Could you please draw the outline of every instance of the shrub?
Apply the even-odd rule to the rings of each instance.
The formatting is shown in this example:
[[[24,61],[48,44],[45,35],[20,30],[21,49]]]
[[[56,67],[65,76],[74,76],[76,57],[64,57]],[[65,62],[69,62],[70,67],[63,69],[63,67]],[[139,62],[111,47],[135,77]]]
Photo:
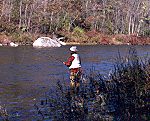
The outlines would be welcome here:
[[[8,119],[9,116],[5,107],[0,105],[0,120],[6,121],[10,121]]]
[[[145,30],[143,34],[145,36],[150,37],[150,30]]]
[[[10,34],[16,32],[17,30],[17,26],[12,23],[8,23],[10,24],[3,22],[0,24],[1,31],[5,31],[5,32]]]
[[[129,52],[129,56],[124,59],[121,59],[121,57],[118,58],[120,61],[116,64],[114,73],[111,76],[111,82],[115,83],[116,87],[114,90],[116,89],[116,99],[115,99],[118,104],[117,105],[116,112],[117,110],[117,115],[122,115],[122,120],[129,120],[133,121],[137,119],[141,120],[142,116],[145,115],[148,117],[149,113],[149,102],[147,102],[150,95],[150,90],[145,88],[149,83],[150,77],[149,72],[150,74],[150,68],[148,69],[147,70],[147,66],[149,67],[150,66],[149,59],[142,61],[137,55],[137,53],[135,49],[131,48]],[[125,116],[128,114],[128,117]],[[124,119],[127,118],[129,119]]]
[[[73,36],[77,37],[78,38],[82,37],[84,34],[84,30],[79,27],[75,27],[73,31]]]
[[[11,34],[11,37],[13,41],[18,43],[22,45],[29,44],[31,44],[34,38],[34,37],[30,35],[32,34],[26,33],[16,33],[18,32]]]

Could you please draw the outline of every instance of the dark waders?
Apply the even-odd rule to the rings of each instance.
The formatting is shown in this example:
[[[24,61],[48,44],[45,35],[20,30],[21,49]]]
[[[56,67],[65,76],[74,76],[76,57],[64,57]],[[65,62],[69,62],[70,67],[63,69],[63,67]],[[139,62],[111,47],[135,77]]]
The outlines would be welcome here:
[[[77,72],[70,70],[70,83],[71,93],[74,94],[78,94],[79,93],[80,81],[81,76],[81,72],[79,69]]]

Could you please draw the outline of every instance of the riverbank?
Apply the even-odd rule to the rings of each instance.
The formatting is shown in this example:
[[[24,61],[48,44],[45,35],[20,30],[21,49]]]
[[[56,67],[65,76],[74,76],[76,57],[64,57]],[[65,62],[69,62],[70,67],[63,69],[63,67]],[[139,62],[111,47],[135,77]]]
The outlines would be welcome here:
[[[62,36],[66,39],[62,40],[68,45],[98,45],[96,44],[103,45],[145,45],[150,44],[150,37],[143,37],[135,35],[129,35],[121,34],[109,35],[98,32],[94,31],[89,31],[84,33],[76,32],[58,32],[56,35],[57,37]],[[11,33],[13,34],[5,33],[0,33],[0,44],[4,43],[5,44],[12,42],[16,43],[20,45],[32,45],[33,43],[37,38],[46,36],[52,38],[53,35],[51,34],[46,34],[48,35],[38,33],[34,34],[36,33],[21,32],[23,33]]]
[[[75,44],[79,45],[77,44],[90,45],[94,45],[98,44],[103,45],[145,45],[150,44],[150,37],[145,37],[139,36],[135,34],[129,35],[122,34],[118,34],[110,35],[98,32],[94,30],[90,30],[92,31],[83,32],[85,33],[75,32],[68,32],[70,33],[66,32],[65,32],[61,34],[68,38],[66,41],[67,44]]]

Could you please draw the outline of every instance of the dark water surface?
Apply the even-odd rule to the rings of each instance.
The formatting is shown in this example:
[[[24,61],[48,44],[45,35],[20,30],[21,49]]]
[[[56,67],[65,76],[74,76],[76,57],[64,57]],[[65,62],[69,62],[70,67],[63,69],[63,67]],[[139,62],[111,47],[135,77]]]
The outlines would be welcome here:
[[[65,61],[70,54],[69,50],[70,46],[65,46],[58,48],[45,48],[37,49],[30,46],[21,46],[16,48],[6,47],[0,47],[0,105],[5,106],[10,116],[11,121],[36,121],[37,114],[33,105],[40,100],[40,98],[44,96],[46,91],[50,88],[54,86],[58,80],[65,80],[67,84],[69,81],[68,68],[60,61]],[[123,56],[127,55],[128,51],[131,46],[96,46],[78,46],[79,51],[82,61],[83,72],[89,72],[92,70],[98,71],[102,74],[106,75],[113,69],[113,65],[117,56],[118,56],[118,52]],[[146,57],[146,56],[150,57],[150,45],[144,46],[135,46],[140,57]]]

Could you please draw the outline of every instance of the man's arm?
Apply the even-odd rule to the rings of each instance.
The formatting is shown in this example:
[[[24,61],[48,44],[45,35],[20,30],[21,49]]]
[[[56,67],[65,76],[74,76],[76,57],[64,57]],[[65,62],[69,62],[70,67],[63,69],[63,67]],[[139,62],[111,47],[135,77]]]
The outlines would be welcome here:
[[[70,67],[72,63],[72,61],[73,61],[75,57],[74,56],[70,56],[66,62],[62,62],[68,67]]]

